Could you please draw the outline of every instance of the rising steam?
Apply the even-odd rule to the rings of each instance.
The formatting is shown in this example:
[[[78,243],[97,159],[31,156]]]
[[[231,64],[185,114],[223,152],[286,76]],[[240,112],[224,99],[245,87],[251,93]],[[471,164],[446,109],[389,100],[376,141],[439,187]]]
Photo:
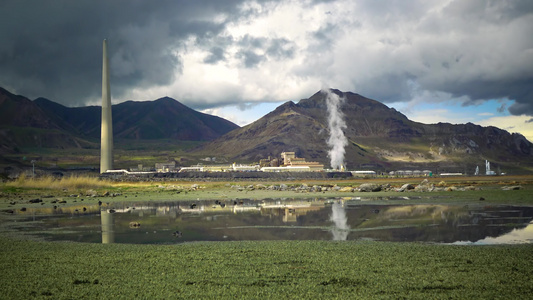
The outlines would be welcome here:
[[[330,158],[331,168],[339,170],[344,167],[344,161],[345,147],[348,143],[343,131],[346,127],[343,114],[340,107],[345,98],[341,98],[336,94],[327,89],[322,89],[322,93],[326,94],[326,100],[328,115],[328,125],[330,133],[327,143],[330,148],[328,153]]]

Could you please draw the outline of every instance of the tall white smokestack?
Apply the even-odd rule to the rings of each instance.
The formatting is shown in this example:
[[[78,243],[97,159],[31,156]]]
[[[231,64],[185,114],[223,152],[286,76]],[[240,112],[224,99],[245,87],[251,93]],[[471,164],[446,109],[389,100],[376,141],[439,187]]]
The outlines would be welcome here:
[[[112,112],[109,77],[109,66],[107,54],[107,41],[103,40],[103,58],[102,81],[102,112],[101,135],[101,151],[100,172],[103,173],[109,170],[113,169],[113,140],[112,117]]]

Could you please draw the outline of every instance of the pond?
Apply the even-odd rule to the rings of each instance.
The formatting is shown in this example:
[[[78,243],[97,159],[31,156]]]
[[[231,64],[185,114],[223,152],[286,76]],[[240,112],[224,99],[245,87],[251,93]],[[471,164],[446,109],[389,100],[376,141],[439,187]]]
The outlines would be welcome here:
[[[402,205],[400,201],[391,201],[392,205],[370,205],[355,197],[342,199],[272,200],[205,201],[187,202],[129,202],[98,205],[36,209],[29,209],[24,212],[17,211],[17,221],[9,224],[9,230],[51,241],[70,241],[100,243],[170,244],[199,241],[276,240],[364,240],[466,244],[508,244],[533,242],[533,207],[467,205],[442,205],[438,204]]]

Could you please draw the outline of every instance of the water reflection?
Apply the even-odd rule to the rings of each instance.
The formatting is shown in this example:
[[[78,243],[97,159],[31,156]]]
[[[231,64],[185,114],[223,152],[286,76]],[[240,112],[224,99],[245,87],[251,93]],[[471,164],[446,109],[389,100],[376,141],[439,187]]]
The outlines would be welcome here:
[[[347,235],[348,237],[350,227],[348,225],[345,207],[341,201],[337,201],[332,204],[332,211],[330,219],[334,224],[334,226],[331,231],[333,235],[333,240],[347,240]]]
[[[452,244],[465,245],[473,245],[471,244],[480,245],[503,244],[524,244],[533,243],[533,223],[529,223],[525,228],[519,229],[514,229],[510,232],[496,237],[488,237],[474,242],[468,241],[459,241]]]
[[[103,210],[105,211],[101,211],[101,216],[102,238],[102,243],[105,244],[114,243],[115,241],[114,224],[114,213],[107,211]]]
[[[66,240],[84,242],[156,244],[167,244],[197,241],[264,240],[352,240],[367,239],[385,241],[415,241],[441,243],[525,243],[533,243],[533,230],[530,223],[533,219],[533,208],[504,206],[420,205],[396,205],[365,205],[357,199],[305,199],[292,201],[275,200],[203,201],[175,203],[133,202],[115,203],[97,210],[90,207],[83,209],[30,210],[17,213],[24,216],[26,222],[18,222],[13,229],[43,237],[48,240]]]

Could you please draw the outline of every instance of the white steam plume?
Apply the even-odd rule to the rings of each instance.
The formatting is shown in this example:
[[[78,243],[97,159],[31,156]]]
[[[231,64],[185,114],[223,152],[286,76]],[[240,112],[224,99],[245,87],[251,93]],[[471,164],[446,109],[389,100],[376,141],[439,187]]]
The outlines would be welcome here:
[[[327,143],[330,148],[328,153],[330,158],[331,168],[339,170],[344,167],[344,161],[345,147],[348,143],[343,131],[346,127],[343,114],[340,108],[341,104],[344,102],[344,98],[342,98],[328,89],[322,89],[322,93],[326,94],[326,100],[328,115],[328,125],[330,133]]]

